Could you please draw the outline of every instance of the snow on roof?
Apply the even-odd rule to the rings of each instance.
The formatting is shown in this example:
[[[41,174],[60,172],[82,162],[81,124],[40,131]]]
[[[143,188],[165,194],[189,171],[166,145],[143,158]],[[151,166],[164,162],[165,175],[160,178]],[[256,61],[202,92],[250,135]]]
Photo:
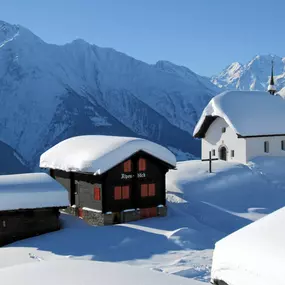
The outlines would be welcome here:
[[[227,283],[233,285],[248,284],[253,285],[284,284],[284,274],[283,274],[285,263],[285,207],[235,232],[216,243],[213,259],[212,274],[212,279],[222,280]]]
[[[4,175],[0,176],[0,211],[22,209],[46,208],[51,207],[64,207],[69,205],[68,196],[68,192],[57,182],[48,175],[44,173],[32,173],[28,174]]]
[[[123,161],[138,151],[143,151],[163,161],[173,167],[176,167],[176,159],[173,153],[164,147],[144,139],[127,137],[106,136],[96,135],[89,135],[87,136],[80,136],[70,138],[61,142],[45,152],[40,158],[40,167],[44,168],[59,169],[65,171],[73,171],[88,172],[96,174],[102,174]]]
[[[113,263],[82,260],[74,260],[63,259],[55,261],[43,261],[23,264],[15,266],[0,269],[0,273],[3,284],[8,285],[28,284],[31,285],[48,285],[52,284],[71,285],[94,284],[123,285],[145,285],[152,284],[175,285],[203,285],[203,283],[190,279],[154,271],[124,264]]]
[[[215,97],[211,100],[204,110],[194,130],[193,136],[198,137],[204,137],[205,134],[210,125],[216,117],[220,117],[224,119],[229,126],[238,134],[242,136],[268,135],[285,134],[285,100],[280,96],[275,96],[271,95],[267,92],[253,91],[226,91]]]

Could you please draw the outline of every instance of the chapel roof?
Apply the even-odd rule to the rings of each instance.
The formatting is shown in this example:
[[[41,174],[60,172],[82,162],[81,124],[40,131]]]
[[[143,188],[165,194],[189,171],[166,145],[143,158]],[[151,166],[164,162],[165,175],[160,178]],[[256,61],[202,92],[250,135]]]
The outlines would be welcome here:
[[[280,96],[271,96],[268,92],[256,91],[226,91],[212,98],[212,99],[205,108],[193,132],[193,136],[199,138],[203,138],[214,120],[219,117],[224,119],[229,126],[241,137],[256,136],[264,136],[285,135],[285,100]]]

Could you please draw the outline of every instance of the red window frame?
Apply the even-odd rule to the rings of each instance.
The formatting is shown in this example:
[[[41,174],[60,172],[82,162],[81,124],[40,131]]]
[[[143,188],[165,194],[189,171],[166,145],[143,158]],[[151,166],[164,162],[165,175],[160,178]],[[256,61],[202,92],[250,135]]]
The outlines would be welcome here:
[[[146,171],[146,159],[142,158],[140,158],[138,162],[138,170],[141,171]]]
[[[94,200],[99,201],[101,200],[101,194],[100,187],[94,187]]]
[[[147,197],[148,195],[148,184],[141,184],[141,197]]]
[[[117,200],[121,200],[122,198],[122,187],[120,186],[116,186],[114,189],[114,199]]]
[[[129,185],[125,185],[123,186],[115,186],[114,191],[114,199],[117,200],[126,200],[130,199],[130,187]]]
[[[124,186],[122,188],[122,199],[125,200],[130,198],[130,186],[128,185]]]
[[[123,165],[124,167],[124,172],[127,173],[132,172],[132,161],[130,160],[126,160],[128,161],[125,161]]]
[[[156,194],[156,185],[155,183],[151,183],[149,184],[141,184],[141,197],[154,197]]]
[[[153,183],[152,183],[148,185],[148,189],[149,191],[148,192],[149,196],[154,197],[156,194],[156,185]]]

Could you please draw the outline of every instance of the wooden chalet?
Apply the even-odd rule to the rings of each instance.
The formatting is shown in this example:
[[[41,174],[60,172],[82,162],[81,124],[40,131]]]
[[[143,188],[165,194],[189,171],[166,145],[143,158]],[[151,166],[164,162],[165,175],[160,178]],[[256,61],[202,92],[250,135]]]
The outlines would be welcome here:
[[[69,205],[68,194],[65,188],[51,178],[48,174],[42,173],[33,173],[29,174],[9,175],[0,176],[0,246],[22,239],[57,230],[60,228],[59,215],[59,209],[65,208]]]
[[[55,146],[42,155],[40,165],[41,167],[50,169],[50,175],[68,190],[70,205],[69,212],[81,217],[91,224],[102,225],[126,222],[154,216],[165,216],[167,212],[166,203],[166,195],[165,176],[169,169],[175,168],[176,162],[175,156],[167,149],[157,144],[143,139],[106,136],[97,136],[81,136],[68,139]]]

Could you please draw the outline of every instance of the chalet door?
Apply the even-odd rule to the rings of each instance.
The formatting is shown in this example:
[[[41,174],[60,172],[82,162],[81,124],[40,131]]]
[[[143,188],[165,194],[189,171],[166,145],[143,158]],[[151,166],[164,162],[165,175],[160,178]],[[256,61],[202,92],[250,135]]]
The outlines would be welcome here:
[[[222,160],[227,161],[227,151],[226,147],[222,146],[219,150],[219,158]]]

